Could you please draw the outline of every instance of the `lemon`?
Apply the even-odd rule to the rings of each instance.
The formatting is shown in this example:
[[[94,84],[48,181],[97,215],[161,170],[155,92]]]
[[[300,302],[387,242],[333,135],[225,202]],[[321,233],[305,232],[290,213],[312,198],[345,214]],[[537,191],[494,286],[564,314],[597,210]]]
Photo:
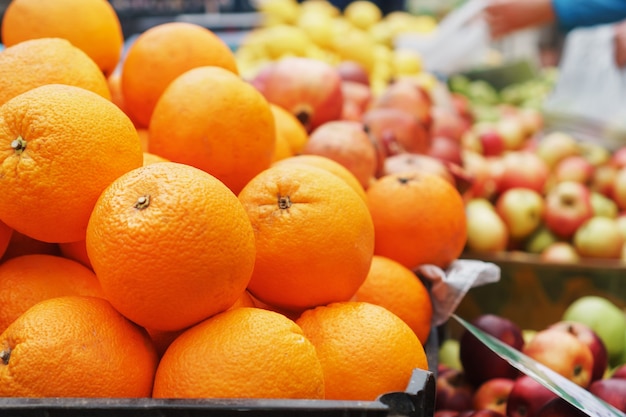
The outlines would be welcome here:
[[[300,5],[300,13],[319,12],[325,14],[330,17],[336,17],[342,14],[341,13],[340,10],[330,2],[325,0],[304,0]]]
[[[278,24],[295,24],[300,13],[300,4],[295,0],[260,0],[256,8],[261,15],[263,25],[272,26]]]
[[[410,75],[420,73],[423,68],[421,55],[416,51],[409,49],[395,49],[392,54],[392,67],[394,76]]]
[[[302,29],[317,46],[328,49],[332,47],[333,41],[334,31],[333,29],[334,19],[326,13],[319,11],[310,11],[301,14],[296,25]]]
[[[334,42],[334,49],[342,60],[359,62],[370,74],[376,61],[374,53],[375,47],[375,42],[369,33],[358,29],[347,30],[342,36],[336,36]]]
[[[284,56],[305,56],[312,43],[312,41],[304,31],[298,27],[281,24],[271,27],[265,29],[264,40],[264,45],[269,57],[273,59],[278,59]]]
[[[345,18],[356,27],[363,30],[367,30],[373,25],[382,19],[382,12],[376,4],[370,1],[364,0],[357,0],[348,4],[343,13]]]

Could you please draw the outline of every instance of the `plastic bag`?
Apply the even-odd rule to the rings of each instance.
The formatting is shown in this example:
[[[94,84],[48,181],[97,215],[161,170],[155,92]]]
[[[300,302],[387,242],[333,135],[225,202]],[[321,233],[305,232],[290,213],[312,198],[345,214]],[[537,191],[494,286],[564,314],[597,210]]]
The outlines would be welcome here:
[[[626,143],[626,71],[617,67],[614,60],[614,38],[613,25],[600,25],[592,27],[576,29],[569,33],[566,38],[560,63],[558,80],[552,92],[544,102],[545,131],[564,131],[583,141],[594,141],[612,149]]]

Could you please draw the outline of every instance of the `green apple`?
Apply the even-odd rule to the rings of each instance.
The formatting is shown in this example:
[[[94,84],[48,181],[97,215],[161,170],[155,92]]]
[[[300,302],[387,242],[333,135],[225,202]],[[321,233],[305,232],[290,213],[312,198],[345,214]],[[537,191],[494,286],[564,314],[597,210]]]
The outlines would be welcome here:
[[[626,347],[626,342],[625,338],[626,330],[626,315],[619,307],[609,300],[603,297],[594,295],[587,295],[579,298],[570,304],[563,314],[563,320],[568,320],[578,322],[585,324],[593,329],[603,341],[607,349],[610,362],[619,361]]]
[[[459,341],[455,339],[448,338],[442,342],[439,348],[438,355],[439,363],[446,365],[450,367],[458,370],[462,370],[462,366],[460,361],[459,350]]]

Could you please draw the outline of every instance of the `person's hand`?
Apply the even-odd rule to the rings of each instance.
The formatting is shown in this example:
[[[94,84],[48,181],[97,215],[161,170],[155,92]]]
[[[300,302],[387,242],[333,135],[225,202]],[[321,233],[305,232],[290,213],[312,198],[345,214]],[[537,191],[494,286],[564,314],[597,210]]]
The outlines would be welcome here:
[[[484,17],[489,27],[492,38],[496,39],[510,34],[516,31],[554,22],[555,16],[551,0],[491,0],[487,5],[484,11]]]
[[[615,24],[614,50],[615,61],[618,67],[622,68],[622,67],[626,66],[626,21],[624,21],[619,23]]]

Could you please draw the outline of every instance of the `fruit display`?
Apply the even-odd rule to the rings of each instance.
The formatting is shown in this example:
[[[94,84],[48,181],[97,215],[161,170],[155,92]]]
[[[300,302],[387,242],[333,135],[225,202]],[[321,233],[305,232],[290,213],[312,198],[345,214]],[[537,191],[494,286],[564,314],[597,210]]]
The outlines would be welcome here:
[[[471,320],[474,326],[516,350],[542,364],[622,412],[626,412],[626,404],[623,397],[626,381],[623,376],[626,368],[626,347],[624,343],[626,332],[626,312],[605,297],[587,295],[574,300],[556,321],[542,328],[526,328],[503,316],[496,314],[482,314]],[[449,338],[440,346],[438,386],[435,416],[475,416],[482,411],[489,411],[495,416],[517,417],[586,415],[540,382],[521,372],[484,345],[468,330],[462,329],[459,338]]]

